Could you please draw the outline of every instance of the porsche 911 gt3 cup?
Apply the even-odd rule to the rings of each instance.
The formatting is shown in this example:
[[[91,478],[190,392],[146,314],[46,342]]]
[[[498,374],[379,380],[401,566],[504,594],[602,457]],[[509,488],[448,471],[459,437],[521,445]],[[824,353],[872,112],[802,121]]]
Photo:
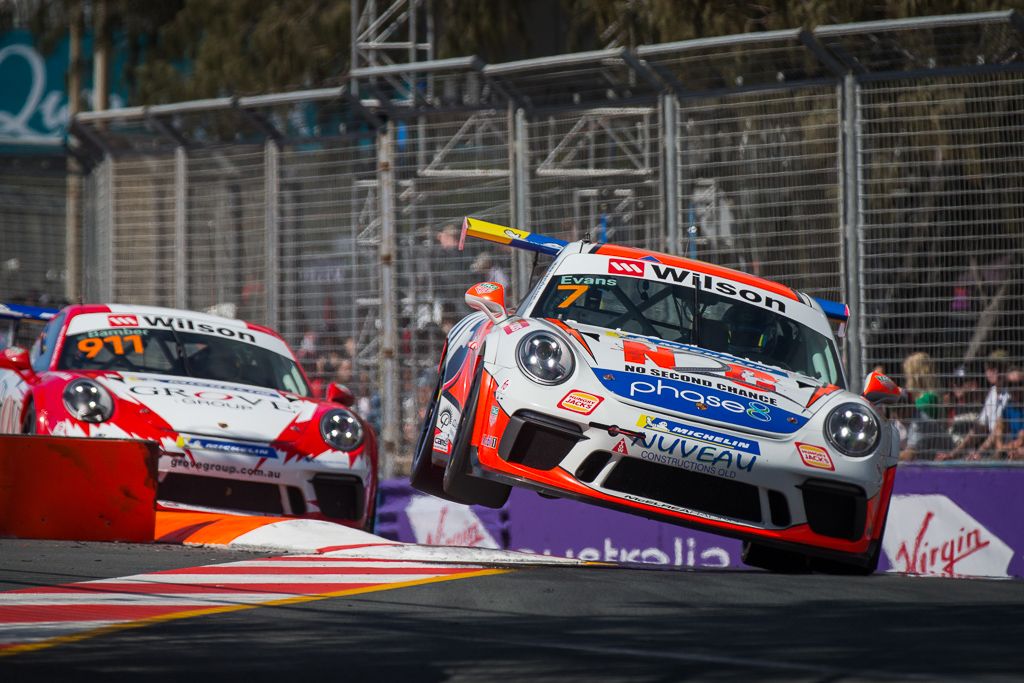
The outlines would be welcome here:
[[[12,307],[0,308],[0,318],[49,320],[30,351],[11,346],[0,355],[0,432],[107,438],[132,438],[156,441],[160,446],[158,496],[161,500],[206,507],[329,519],[360,528],[372,525],[377,479],[376,438],[367,423],[350,409],[352,394],[344,387],[332,384],[326,402],[311,398],[308,383],[286,342],[272,330],[242,321],[182,310],[120,305],[72,305],[58,312]]]
[[[505,308],[503,288],[498,283],[480,283],[467,290],[466,301],[476,311],[452,328],[442,352],[438,385],[414,459],[412,482],[417,489],[455,501],[500,507],[515,485],[548,495],[572,498],[744,539],[745,562],[771,569],[816,568],[870,573],[877,565],[898,456],[898,437],[872,404],[899,397],[899,389],[883,374],[870,374],[863,396],[849,392],[829,319],[844,321],[847,306],[813,298],[777,283],[699,261],[639,249],[584,241],[571,243],[467,218],[464,234],[552,255],[554,261],[514,314]]]

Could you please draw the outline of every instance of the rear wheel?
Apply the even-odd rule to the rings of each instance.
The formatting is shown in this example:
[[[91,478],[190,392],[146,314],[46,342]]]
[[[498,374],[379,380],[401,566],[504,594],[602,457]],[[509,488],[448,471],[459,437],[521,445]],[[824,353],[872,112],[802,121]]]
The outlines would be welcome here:
[[[443,486],[447,495],[467,502],[493,508],[500,508],[506,503],[511,491],[511,486],[474,477],[468,474],[470,468],[471,440],[482,378],[483,366],[481,361],[476,371],[471,389],[456,436],[451,455],[444,471]]]
[[[748,541],[743,541],[741,559],[747,565],[760,568],[779,573],[788,573],[793,574],[810,572],[808,558],[802,554]]]
[[[873,541],[868,558],[864,563],[851,563],[825,559],[815,558],[811,560],[811,566],[814,571],[829,574],[855,576],[865,576],[873,574],[876,570],[880,559],[881,541]]]

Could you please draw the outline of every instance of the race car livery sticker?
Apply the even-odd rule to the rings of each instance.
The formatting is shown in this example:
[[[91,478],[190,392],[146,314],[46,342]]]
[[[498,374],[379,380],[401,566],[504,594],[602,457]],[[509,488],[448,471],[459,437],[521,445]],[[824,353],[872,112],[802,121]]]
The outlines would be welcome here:
[[[629,455],[629,451],[624,437],[613,447],[612,451],[618,453],[622,454]]]
[[[459,421],[461,417],[461,413],[450,400],[443,396],[441,396],[437,420],[434,427],[433,450],[450,456]]]
[[[639,455],[641,459],[692,471],[711,474],[728,478],[735,478],[738,472],[751,472],[759,456],[740,452],[735,452],[725,447],[661,434],[652,434],[644,432],[642,436],[634,436],[632,446],[642,449]]]
[[[796,446],[804,465],[813,468],[834,471],[835,469],[833,462],[827,451],[823,448],[818,446],[797,442]]]
[[[490,448],[495,448],[497,444],[497,437],[490,435],[483,437],[482,442],[483,446]]]
[[[473,287],[473,292],[478,295],[482,295],[494,292],[499,288],[498,284],[490,282],[484,282],[478,284]]]
[[[662,339],[658,339],[656,344],[649,339],[642,336],[616,330],[605,332],[605,336],[638,342],[645,346],[660,358],[662,362],[668,362],[668,357],[664,355],[668,351],[682,356],[674,366],[695,373],[698,369],[705,370],[726,371],[740,359],[728,354],[697,346]],[[741,359],[745,368],[751,368],[778,377],[785,378],[791,376],[781,369],[764,365],[748,359]],[[625,356],[625,342],[622,349]],[[647,353],[647,357],[654,358]]]
[[[249,456],[258,458],[277,459],[277,451],[268,445],[252,444],[198,437],[192,437],[183,435],[178,437],[177,442],[178,447],[183,448],[194,449]]]
[[[645,263],[641,261],[622,259],[610,258],[608,265],[608,274],[627,275],[641,277],[645,276]]]
[[[589,285],[563,285],[557,285],[558,291],[565,291],[566,295],[563,301],[558,304],[558,308],[567,308],[570,306],[589,289]]]
[[[758,442],[751,440],[735,437],[709,429],[695,427],[660,417],[645,414],[641,414],[638,419],[636,425],[642,428],[674,435],[734,450],[757,455],[761,454]]]
[[[117,329],[135,328],[139,330],[158,329],[171,329],[181,332],[200,334],[254,344],[290,358],[291,354],[286,344],[276,336],[246,327],[242,322],[197,314],[193,317],[186,317],[162,312],[150,314],[128,310],[109,313],[86,313],[77,315],[70,319],[66,335],[70,336],[90,332],[90,336],[101,336],[105,334],[118,334]],[[118,323],[112,323],[110,319],[116,319]],[[130,323],[134,317],[134,325]]]
[[[724,517],[701,511],[631,494],[622,494],[618,492],[612,491],[612,493],[625,500],[642,504],[652,507],[712,521],[723,522],[733,526],[755,527],[756,526],[742,520]]]
[[[138,327],[138,318],[134,315],[107,315],[107,323],[112,327]]]
[[[600,396],[577,390],[572,390],[563,397],[557,405],[558,407],[566,410],[584,415],[590,415],[604,399]]]
[[[247,396],[247,391],[241,390],[227,391],[212,389],[190,389],[144,384],[132,384],[127,390],[132,396],[145,403],[147,398],[162,400],[168,400],[184,405],[243,411],[250,411],[255,408],[268,409],[295,414],[303,409],[305,402],[300,399],[278,394],[273,401],[261,396],[253,397]]]
[[[527,320],[517,320],[504,327],[503,330],[506,334],[512,334],[515,332],[528,327],[529,325]]]
[[[624,398],[679,413],[687,414],[749,428],[787,434],[796,432],[807,422],[807,418],[770,404],[701,384],[627,371],[613,371],[595,367],[593,372],[606,389]]]
[[[733,363],[722,362],[700,353],[691,353],[659,345],[653,347],[647,343],[635,340],[625,339],[622,346],[625,369],[634,372],[678,379],[710,387],[712,380],[717,380],[715,388],[776,406],[776,397],[769,395],[776,391],[777,377],[766,371]],[[647,367],[647,360],[653,361],[653,366]]]
[[[746,286],[738,282],[720,278],[709,274],[690,271],[674,266],[651,263],[651,271],[655,279],[677,284],[692,286],[699,286],[701,289],[741,300],[783,313],[786,313],[786,304],[780,299],[769,296],[762,290]]]
[[[118,335],[97,337],[86,337],[79,340],[76,348],[85,354],[88,359],[94,359],[103,351],[105,346],[109,346],[109,351],[116,355],[137,354],[141,355],[144,351],[141,334]]]

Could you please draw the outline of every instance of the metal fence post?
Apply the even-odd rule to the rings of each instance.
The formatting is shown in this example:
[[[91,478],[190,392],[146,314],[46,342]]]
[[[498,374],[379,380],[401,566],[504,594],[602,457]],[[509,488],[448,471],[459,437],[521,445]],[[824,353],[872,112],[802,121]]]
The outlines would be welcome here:
[[[864,372],[862,351],[863,345],[863,307],[861,301],[861,232],[862,210],[860,195],[861,176],[860,152],[859,83],[851,72],[844,77],[839,93],[841,106],[840,114],[843,145],[842,153],[841,182],[843,201],[843,254],[841,265],[844,270],[842,279],[843,295],[851,313],[846,332],[846,355],[847,371],[852,389],[859,391]]]
[[[115,174],[114,170],[115,160],[112,155],[108,155],[104,164],[105,184],[107,189],[105,207],[106,219],[106,226],[105,241],[101,248],[101,256],[102,262],[101,271],[107,275],[102,281],[100,301],[108,302],[113,300],[115,289],[114,246],[117,218],[115,209],[116,205],[116,197]]]
[[[276,141],[268,138],[264,146],[264,166],[265,188],[264,202],[265,218],[265,308],[266,324],[276,329],[278,325],[279,277],[279,189],[280,185],[279,170],[279,160],[280,150]]]
[[[381,399],[381,477],[388,478],[394,475],[398,443],[400,415],[396,361],[397,339],[397,310],[395,297],[394,276],[395,238],[394,232],[395,218],[393,146],[393,123],[389,122],[377,131],[377,178],[381,232],[379,248],[380,278],[380,311],[381,333],[380,353]]]
[[[528,189],[528,144],[524,109],[516,108],[512,130],[512,145],[511,156],[513,165],[512,182],[512,226],[527,230],[533,229],[528,224],[527,207]],[[528,254],[517,251],[515,258],[514,290],[516,299],[524,297],[530,285],[530,270]]]
[[[187,308],[187,302],[187,212],[187,155],[184,147],[179,145],[175,149],[174,204],[174,245],[176,257],[174,261],[174,305],[178,308]]]
[[[674,94],[667,93],[661,96],[662,141],[663,139],[662,170],[663,181],[661,190],[664,194],[662,204],[664,212],[665,230],[664,234],[665,242],[663,248],[669,253],[680,254],[678,198],[679,190],[678,171],[677,124],[677,102]]]

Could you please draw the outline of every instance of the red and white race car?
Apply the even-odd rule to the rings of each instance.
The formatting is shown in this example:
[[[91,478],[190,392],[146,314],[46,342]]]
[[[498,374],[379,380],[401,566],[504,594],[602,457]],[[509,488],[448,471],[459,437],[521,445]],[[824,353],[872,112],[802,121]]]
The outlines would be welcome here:
[[[501,284],[481,282],[468,289],[465,301],[477,311],[452,327],[441,355],[440,376],[413,462],[411,482],[418,490],[459,502],[501,507],[513,485],[743,539],[745,563],[766,568],[870,573],[877,565],[898,458],[898,435],[873,405],[900,396],[899,388],[879,372],[869,375],[863,395],[849,391],[829,320],[843,321],[849,316],[845,304],[815,299],[778,283],[703,262],[637,248],[561,240],[467,218],[463,234],[549,255],[555,259],[514,313],[506,308]]]
[[[377,485],[377,448],[375,435],[367,423],[350,409],[352,394],[341,385],[330,385],[326,401],[311,398],[308,381],[285,341],[273,330],[239,320],[176,309],[117,305],[71,305],[56,313],[11,306],[0,307],[0,318],[49,319],[30,351],[13,345],[0,352],[0,432],[100,438],[128,438],[156,441],[160,448],[158,497],[163,501],[198,506],[325,519],[363,528],[372,527]]]

